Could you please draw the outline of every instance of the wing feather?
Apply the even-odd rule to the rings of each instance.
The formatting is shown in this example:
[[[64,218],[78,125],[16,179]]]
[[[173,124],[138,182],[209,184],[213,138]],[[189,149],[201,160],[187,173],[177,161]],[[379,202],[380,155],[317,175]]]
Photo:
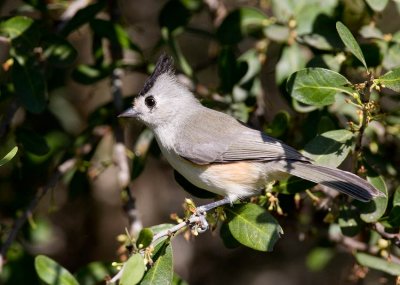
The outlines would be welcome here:
[[[304,161],[311,161],[296,150],[280,141],[269,136],[259,131],[250,128],[226,114],[205,108],[188,119],[180,130],[175,147],[175,151],[184,158],[197,164],[224,163],[246,160],[266,161],[286,159]]]

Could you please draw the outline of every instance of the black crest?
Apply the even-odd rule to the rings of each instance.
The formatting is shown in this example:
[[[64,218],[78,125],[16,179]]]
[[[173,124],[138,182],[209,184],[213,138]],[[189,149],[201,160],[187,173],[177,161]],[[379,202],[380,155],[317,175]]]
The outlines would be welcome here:
[[[146,81],[142,89],[139,93],[140,94],[137,95],[142,96],[148,92],[153,86],[158,77],[163,74],[168,73],[172,73],[174,72],[173,61],[172,57],[168,56],[167,54],[163,53],[159,58],[156,64],[156,66],[153,72],[150,76]]]

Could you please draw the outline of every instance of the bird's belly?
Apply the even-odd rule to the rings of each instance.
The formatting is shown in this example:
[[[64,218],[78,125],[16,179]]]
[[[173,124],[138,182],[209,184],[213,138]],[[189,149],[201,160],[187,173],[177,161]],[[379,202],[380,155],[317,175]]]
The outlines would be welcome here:
[[[164,155],[170,164],[182,175],[193,184],[198,187],[223,196],[227,196],[233,201],[238,198],[256,193],[263,189],[268,182],[274,179],[274,175],[266,169],[265,164],[261,162],[242,161],[223,164],[222,163],[205,165],[199,165],[191,162],[171,152],[163,151]]]

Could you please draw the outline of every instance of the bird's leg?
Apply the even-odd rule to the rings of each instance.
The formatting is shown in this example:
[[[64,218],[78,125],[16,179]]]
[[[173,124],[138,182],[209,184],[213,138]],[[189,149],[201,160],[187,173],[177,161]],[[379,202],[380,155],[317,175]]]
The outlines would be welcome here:
[[[232,205],[235,200],[233,200],[229,197],[225,197],[225,198],[196,208],[195,213],[191,216],[198,216],[200,219],[198,230],[199,233],[205,232],[208,228],[208,223],[206,219],[206,213],[211,210],[218,207],[228,204]],[[248,195],[239,198],[241,201],[252,197],[256,194],[253,193]]]
[[[196,208],[196,214],[201,215],[205,215],[206,212],[213,209],[223,205],[230,204],[232,204],[233,201],[228,197],[225,197],[225,198],[202,206]]]

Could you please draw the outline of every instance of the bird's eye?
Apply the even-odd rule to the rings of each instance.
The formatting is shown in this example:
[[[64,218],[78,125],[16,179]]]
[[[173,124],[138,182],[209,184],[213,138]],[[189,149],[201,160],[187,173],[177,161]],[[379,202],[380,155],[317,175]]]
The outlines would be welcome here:
[[[145,98],[145,103],[147,107],[152,108],[155,106],[156,102],[153,96],[149,96]]]

